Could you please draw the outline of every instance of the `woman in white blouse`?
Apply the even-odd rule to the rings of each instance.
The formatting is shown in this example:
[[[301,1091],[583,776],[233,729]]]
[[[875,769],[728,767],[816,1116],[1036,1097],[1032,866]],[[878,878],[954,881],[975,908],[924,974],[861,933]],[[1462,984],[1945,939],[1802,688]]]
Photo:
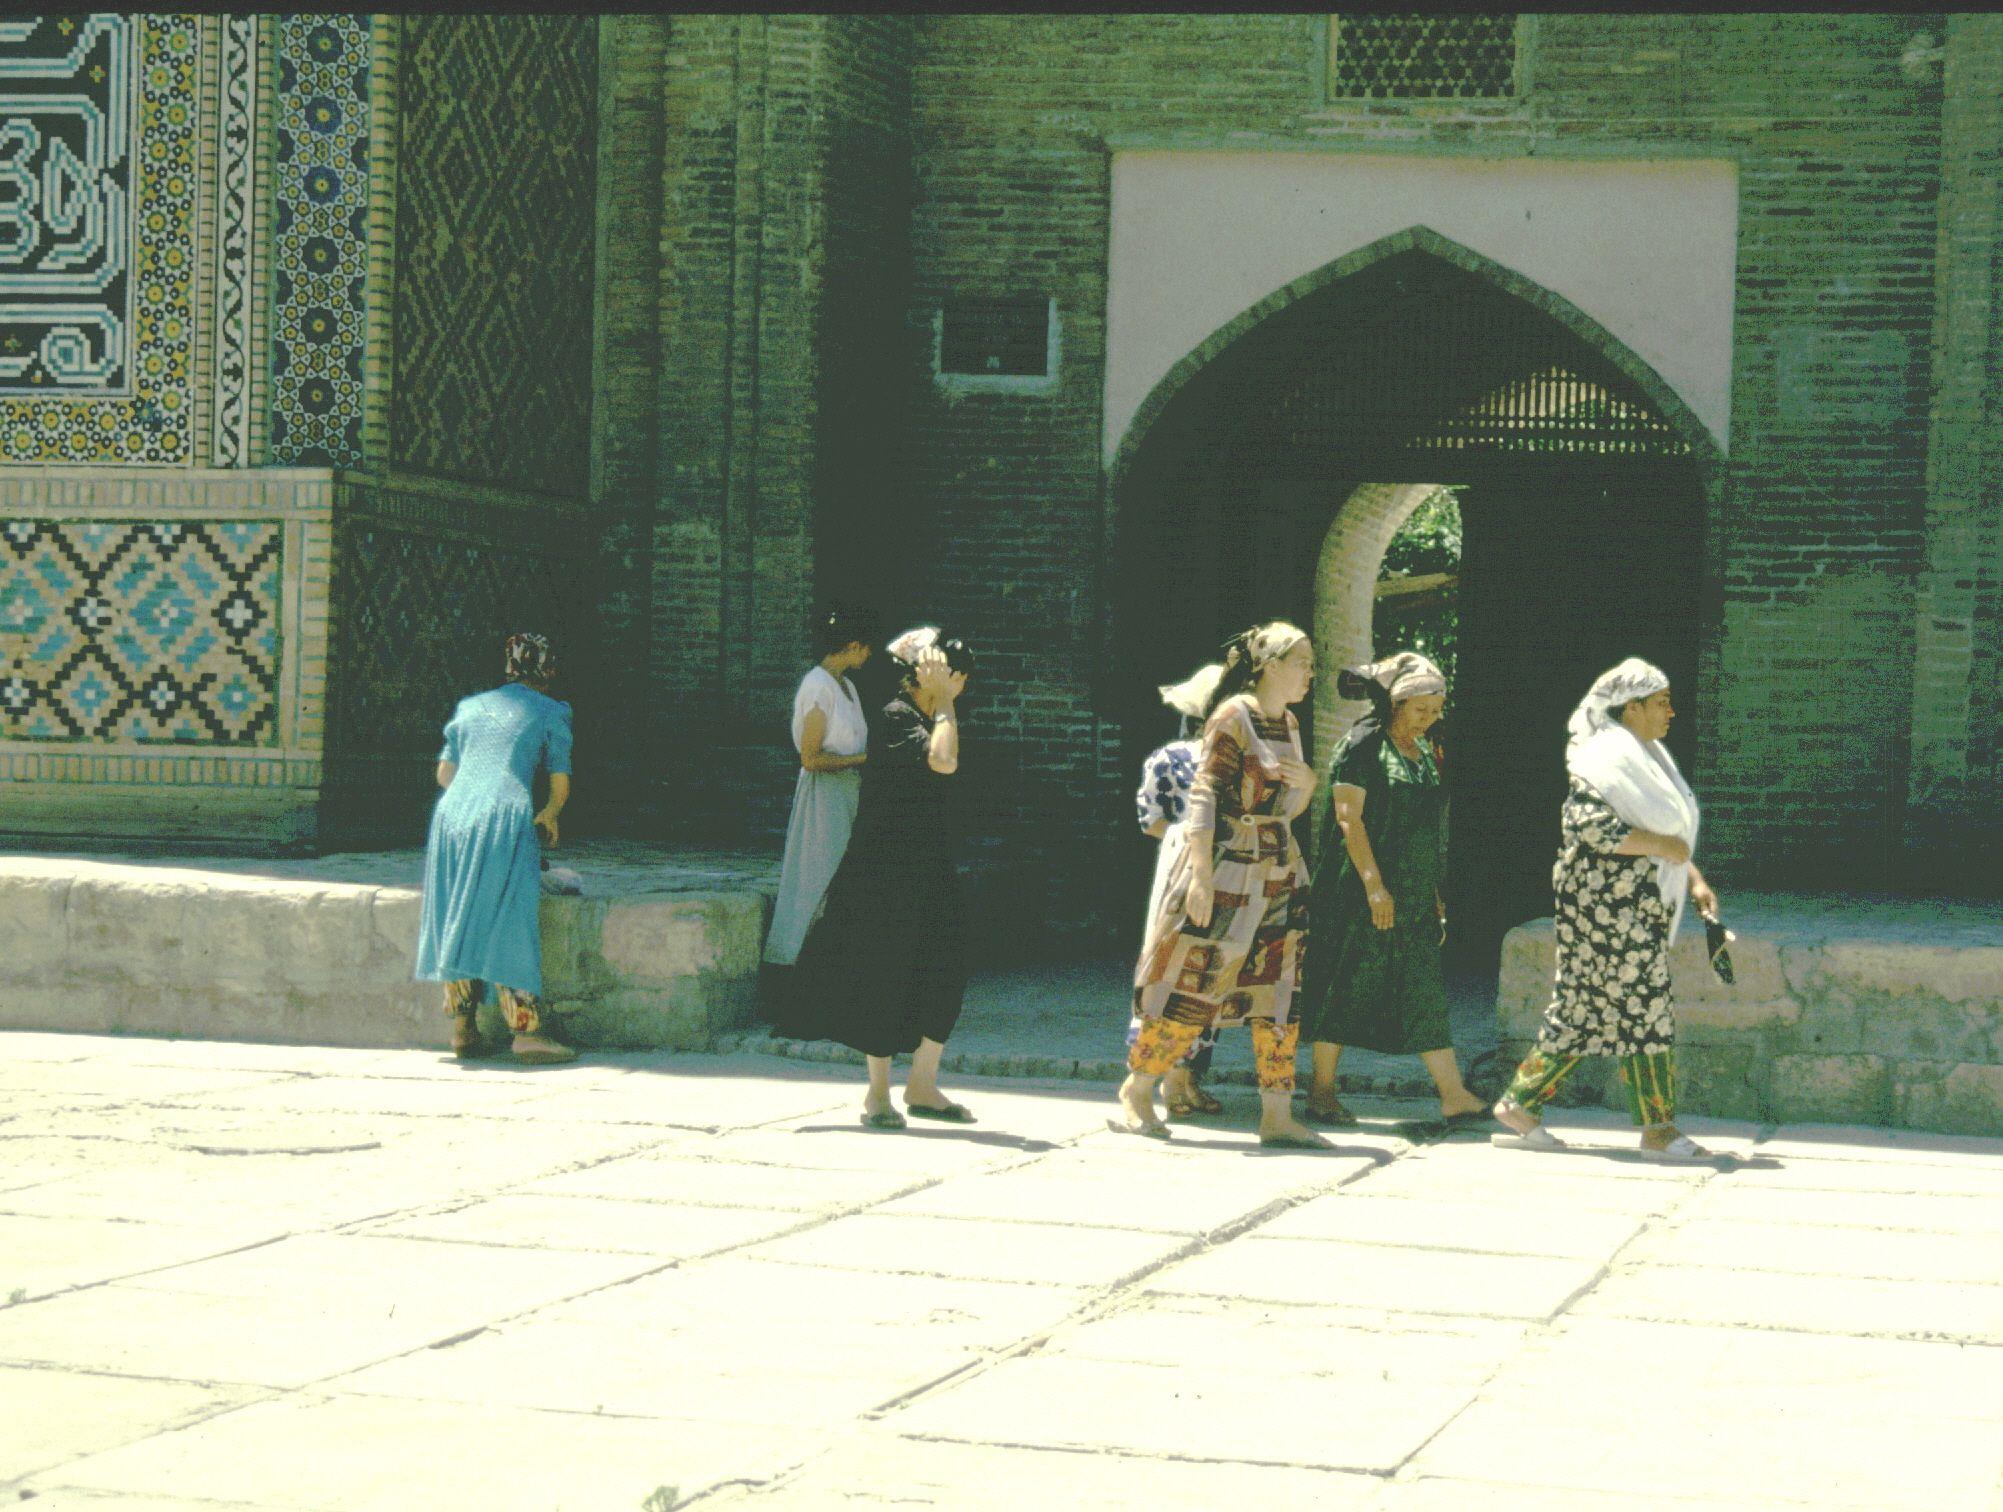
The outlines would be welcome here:
[[[863,708],[849,674],[867,662],[877,628],[871,616],[839,605],[820,615],[814,626],[814,648],[821,658],[801,681],[792,710],[792,738],[799,753],[800,768],[786,841],[779,890],[763,959],[770,965],[790,968],[820,910],[825,892],[845,852],[856,816],[868,734]]]

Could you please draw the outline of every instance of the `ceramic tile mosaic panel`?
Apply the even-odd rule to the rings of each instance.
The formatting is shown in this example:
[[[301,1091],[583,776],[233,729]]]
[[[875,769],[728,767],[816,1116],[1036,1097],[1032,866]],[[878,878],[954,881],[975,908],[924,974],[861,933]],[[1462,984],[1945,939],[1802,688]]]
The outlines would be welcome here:
[[[278,521],[80,521],[29,518],[0,521],[0,739],[249,746],[277,744],[283,527]]]
[[[397,377],[390,397],[390,452],[399,465],[429,473],[555,492],[581,492],[588,470],[597,89],[596,20],[590,16],[437,14],[403,18],[399,68],[400,121],[393,333]]]
[[[269,449],[274,464],[356,467],[362,460],[362,410],[367,312],[371,35],[369,16],[347,14],[288,14],[278,19],[277,48]]]
[[[79,13],[0,20],[0,456],[12,463],[186,463],[192,456],[191,356],[193,349],[198,186],[197,127],[202,22],[193,16]]]
[[[259,20],[253,15],[227,15],[219,18],[221,87],[217,131],[218,153],[215,325],[215,409],[211,464],[220,467],[246,466],[250,459],[250,406],[254,215],[259,139],[258,84]]]

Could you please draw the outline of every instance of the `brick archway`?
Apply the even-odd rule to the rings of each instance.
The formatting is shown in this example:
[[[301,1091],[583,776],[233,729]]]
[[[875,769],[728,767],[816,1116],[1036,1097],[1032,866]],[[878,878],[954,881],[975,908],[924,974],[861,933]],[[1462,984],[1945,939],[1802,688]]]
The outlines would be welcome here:
[[[1143,449],[1150,433],[1179,394],[1212,364],[1249,334],[1285,311],[1389,259],[1408,253],[1424,254],[1476,276],[1549,317],[1619,370],[1707,465],[1723,460],[1721,447],[1679,393],[1646,362],[1571,301],[1478,252],[1423,225],[1414,225],[1335,259],[1246,308],[1187,353],[1151,391],[1122,436],[1107,471],[1116,492]]]

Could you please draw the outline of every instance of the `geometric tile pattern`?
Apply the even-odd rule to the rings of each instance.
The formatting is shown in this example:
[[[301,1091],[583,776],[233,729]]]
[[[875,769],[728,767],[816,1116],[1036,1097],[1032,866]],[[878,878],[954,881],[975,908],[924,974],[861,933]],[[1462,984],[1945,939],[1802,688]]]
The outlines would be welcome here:
[[[247,465],[249,458],[249,408],[253,214],[257,150],[257,63],[259,20],[253,15],[224,15],[219,20],[221,35],[221,88],[218,139],[215,414],[212,465],[225,468]]]
[[[1418,98],[1445,99],[1506,98],[1513,94],[1517,54],[1515,14],[1451,15],[1343,13],[1332,19],[1331,95],[1338,98],[1387,99]]]
[[[89,521],[19,518],[0,521],[0,644],[10,652],[0,663],[0,739],[44,741],[98,741],[243,746],[278,743],[282,526],[279,521]]]
[[[354,466],[360,465],[368,252],[371,31],[368,15],[285,14],[278,19],[269,435],[271,462],[283,465]]]
[[[526,628],[551,636],[564,655],[579,597],[571,568],[543,548],[451,539],[371,525],[344,530],[339,544],[333,658],[336,666],[334,718],[346,748],[423,753],[436,751],[438,733],[459,698],[502,682],[501,647],[506,635]]]
[[[202,23],[192,16],[94,13],[0,21],[0,456],[17,463],[188,462],[192,455],[191,371],[198,178],[196,123]]]
[[[402,22],[393,337],[396,370],[390,398],[390,455],[412,471],[552,492],[580,492],[588,471],[597,114],[597,20],[587,15],[408,14]]]

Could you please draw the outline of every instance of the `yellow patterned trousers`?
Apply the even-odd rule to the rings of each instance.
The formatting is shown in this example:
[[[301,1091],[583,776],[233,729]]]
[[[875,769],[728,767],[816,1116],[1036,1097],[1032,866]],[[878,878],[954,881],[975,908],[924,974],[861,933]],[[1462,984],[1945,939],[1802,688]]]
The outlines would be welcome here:
[[[1141,1019],[1128,1056],[1130,1070],[1141,1075],[1162,1076],[1181,1061],[1215,1018],[1215,1010],[1207,1010],[1187,999],[1172,999],[1159,1017]],[[1262,1092],[1292,1092],[1295,1082],[1299,1023],[1291,1019],[1282,1029],[1270,1017],[1256,1017],[1248,1020],[1258,1080]]]
[[[516,1034],[533,1035],[539,1031],[541,1020],[541,1005],[537,995],[502,986],[495,988],[498,1005],[509,1028]],[[447,981],[444,986],[445,1007],[449,1016],[472,1018],[484,997],[487,984],[477,979]]]

